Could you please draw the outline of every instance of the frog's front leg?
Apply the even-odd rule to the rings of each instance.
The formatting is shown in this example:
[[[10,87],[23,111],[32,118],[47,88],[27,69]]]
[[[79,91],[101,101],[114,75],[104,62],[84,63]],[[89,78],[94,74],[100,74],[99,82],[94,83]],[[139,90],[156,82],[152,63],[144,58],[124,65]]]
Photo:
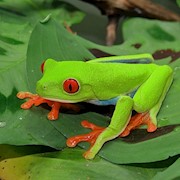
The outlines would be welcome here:
[[[79,111],[79,108],[76,106],[71,104],[58,102],[52,101],[45,99],[40,96],[36,94],[33,94],[29,92],[19,92],[17,95],[17,96],[19,99],[23,99],[28,98],[29,100],[21,105],[21,108],[24,109],[30,109],[33,105],[35,106],[39,106],[39,105],[44,103],[49,104],[47,105],[51,107],[51,111],[47,114],[49,115],[47,116],[49,120],[54,120],[58,119],[59,115],[59,111],[61,107],[68,109],[71,109],[75,111]]]
[[[121,134],[124,130],[128,123],[131,117],[131,115],[133,104],[133,100],[131,97],[127,96],[122,96],[118,101],[116,105],[115,110],[112,117],[110,125],[106,128],[97,127],[97,126],[90,124],[89,126],[88,122],[85,122],[83,126],[85,127],[86,125],[94,131],[84,135],[81,135],[70,138],[67,140],[67,144],[69,147],[73,147],[74,146],[78,143],[82,141],[86,141],[90,142],[91,145],[89,150],[86,153],[85,151],[84,157],[87,159],[92,159],[98,152],[101,148],[105,142],[115,138]]]
[[[87,159],[92,159],[99,151],[103,145],[104,143],[117,137],[123,132],[127,125],[131,117],[132,110],[133,106],[133,100],[131,97],[127,96],[122,96],[118,101],[116,105],[115,110],[112,117],[110,124],[98,137],[94,144],[93,145],[88,151],[84,153],[84,157]]]

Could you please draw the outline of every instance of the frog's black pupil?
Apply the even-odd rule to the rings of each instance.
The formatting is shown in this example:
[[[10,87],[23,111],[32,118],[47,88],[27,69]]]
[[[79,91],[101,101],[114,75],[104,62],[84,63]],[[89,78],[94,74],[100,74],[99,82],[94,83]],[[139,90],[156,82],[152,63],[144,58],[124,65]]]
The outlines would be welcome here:
[[[69,87],[69,90],[72,91],[72,85],[70,83]]]

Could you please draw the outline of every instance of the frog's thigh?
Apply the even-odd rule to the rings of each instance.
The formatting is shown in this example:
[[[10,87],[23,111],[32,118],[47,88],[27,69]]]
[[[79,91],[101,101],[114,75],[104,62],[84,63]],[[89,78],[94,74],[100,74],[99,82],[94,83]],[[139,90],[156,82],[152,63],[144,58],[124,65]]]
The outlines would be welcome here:
[[[157,68],[151,75],[140,87],[133,98],[134,102],[134,110],[135,110],[140,113],[149,111],[150,112],[150,116],[154,116],[155,119],[167,92],[171,84],[172,80],[172,69],[168,66],[164,65]]]

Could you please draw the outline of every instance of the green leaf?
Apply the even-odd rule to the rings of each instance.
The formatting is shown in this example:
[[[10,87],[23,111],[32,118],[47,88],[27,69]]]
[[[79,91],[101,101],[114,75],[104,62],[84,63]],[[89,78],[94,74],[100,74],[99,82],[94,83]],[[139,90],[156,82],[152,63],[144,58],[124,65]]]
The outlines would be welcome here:
[[[52,150],[52,149],[47,147],[34,145],[35,146],[20,146],[4,145],[0,145],[0,163],[3,160],[13,158],[19,157],[27,155],[37,154],[38,153],[51,152]]]
[[[81,155],[83,151],[77,148],[73,150],[68,149],[58,152],[42,154],[33,155],[16,158],[10,159],[5,160],[0,162],[0,177],[3,179],[39,179],[39,177],[42,179],[84,179],[124,179],[124,177],[131,180],[137,179],[141,180],[146,179],[150,179],[154,176],[157,171],[153,169],[137,168],[126,166],[119,166],[108,162],[100,158],[96,157],[94,161],[89,161],[84,159]]]
[[[161,172],[158,172],[157,175],[152,178],[152,180],[160,180],[167,179],[172,180],[170,179],[177,180],[180,178],[180,173],[179,169],[180,165],[180,157],[177,161],[176,159],[176,163],[175,161],[170,167],[165,170]]]
[[[77,8],[68,3],[60,1],[57,1],[53,2],[52,0],[48,1],[44,1],[26,0],[27,1],[21,0],[8,0],[0,2],[0,6],[5,10],[18,15],[21,17],[28,17],[28,22],[34,24],[40,20],[38,19],[41,19],[45,17],[49,14],[50,14],[59,22],[70,26],[74,24],[80,23],[83,19],[85,15],[84,13]]]

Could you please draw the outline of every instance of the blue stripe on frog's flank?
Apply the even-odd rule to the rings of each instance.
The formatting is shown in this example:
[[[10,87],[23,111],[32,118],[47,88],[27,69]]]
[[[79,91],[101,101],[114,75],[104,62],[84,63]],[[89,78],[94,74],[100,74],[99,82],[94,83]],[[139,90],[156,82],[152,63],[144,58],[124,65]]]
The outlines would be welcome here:
[[[119,59],[113,60],[99,61],[97,62],[102,63],[120,63],[135,64],[148,64],[152,63],[152,60],[148,58],[144,58],[140,59],[121,59],[117,60]]]
[[[86,102],[96,105],[103,106],[112,105],[116,105],[117,101],[122,97],[120,96],[107,100],[90,100]],[[132,97],[130,98],[133,98],[137,90],[137,89],[133,91],[125,95]]]
[[[103,106],[112,105],[116,105],[117,102],[120,97],[120,96],[107,100],[91,100],[86,102],[96,105]]]

